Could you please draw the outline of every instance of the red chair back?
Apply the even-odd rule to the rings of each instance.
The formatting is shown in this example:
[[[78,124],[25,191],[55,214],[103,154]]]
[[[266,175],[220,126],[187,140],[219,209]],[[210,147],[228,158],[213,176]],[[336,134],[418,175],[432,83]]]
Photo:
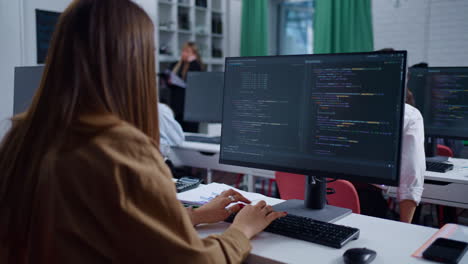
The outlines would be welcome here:
[[[327,188],[332,188],[335,190],[335,194],[327,195],[327,200],[329,204],[334,206],[351,209],[353,213],[360,214],[360,203],[358,194],[353,184],[348,181],[344,180],[337,180],[327,184]]]
[[[327,188],[333,188],[336,193],[327,196],[328,204],[339,207],[351,209],[353,213],[360,214],[360,206],[359,197],[355,188],[349,181],[343,180],[338,180],[327,184]],[[302,175],[280,172],[276,172],[275,175],[276,181],[281,199],[287,200],[296,199],[304,200],[305,190],[304,188],[305,184],[305,176]]]
[[[447,146],[439,144],[437,146],[437,155],[441,156],[452,157],[454,156],[452,149]]]

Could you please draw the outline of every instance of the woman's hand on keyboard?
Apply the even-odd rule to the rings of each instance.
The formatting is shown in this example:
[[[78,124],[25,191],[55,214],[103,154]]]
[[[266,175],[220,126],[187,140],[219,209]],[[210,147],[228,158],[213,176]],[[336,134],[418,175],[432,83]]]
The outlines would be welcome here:
[[[238,212],[244,204],[239,204],[239,202],[245,203],[247,204],[251,203],[249,200],[235,190],[230,189],[225,191],[213,199],[208,203],[197,209],[194,209],[191,216],[193,224],[195,225],[203,223],[214,223],[218,222],[223,221],[232,214]],[[235,205],[229,206],[234,203],[236,203]]]
[[[246,205],[243,209],[241,209],[235,218],[231,226],[241,231],[250,239],[265,229],[270,223],[278,218],[286,216],[288,214],[285,212],[274,212],[271,206],[267,205],[265,201],[259,201],[255,206],[250,205]]]

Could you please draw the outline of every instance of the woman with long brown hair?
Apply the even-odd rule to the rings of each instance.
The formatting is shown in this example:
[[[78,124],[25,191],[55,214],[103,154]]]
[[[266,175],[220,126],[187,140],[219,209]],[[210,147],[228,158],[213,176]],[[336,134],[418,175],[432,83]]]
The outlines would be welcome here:
[[[188,42],[183,45],[179,61],[174,63],[170,67],[171,71],[180,78],[185,81],[187,80],[187,76],[188,72],[201,71],[203,70],[203,64],[198,47],[194,42]],[[180,87],[176,85],[170,84],[170,106],[175,114],[175,119],[181,124],[184,131],[198,133],[198,123],[184,121],[185,92],[185,88]]]
[[[249,239],[283,213],[275,212],[263,202],[240,210],[239,205],[224,209],[231,203],[239,201],[249,202],[235,191],[228,191],[197,210],[186,210],[177,199],[171,175],[158,150],[159,135],[157,108],[157,92],[155,81],[154,27],[150,19],[143,10],[129,0],[75,0],[62,14],[53,36],[40,86],[29,109],[24,113],[13,118],[12,127],[0,145],[0,263],[144,263],[148,262],[207,263],[240,262],[245,258],[250,248]],[[240,211],[233,224],[221,235],[200,239],[192,225],[221,221],[235,211]]]
[[[203,64],[198,47],[194,42],[188,42],[183,45],[181,52],[180,60],[171,66],[173,72],[186,81],[188,71],[203,71]]]

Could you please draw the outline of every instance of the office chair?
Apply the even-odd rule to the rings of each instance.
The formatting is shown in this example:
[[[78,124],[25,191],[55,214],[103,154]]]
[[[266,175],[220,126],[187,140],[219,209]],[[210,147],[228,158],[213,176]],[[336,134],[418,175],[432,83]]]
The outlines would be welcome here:
[[[447,146],[439,144],[437,144],[437,155],[441,156],[452,157],[454,156],[452,149]]]
[[[328,204],[339,207],[351,209],[353,213],[360,214],[360,206],[359,197],[355,188],[349,181],[343,180],[338,180],[327,183],[327,188],[333,189],[335,193],[327,195]],[[304,175],[293,174],[281,172],[276,172],[275,176],[281,199],[289,200],[290,199],[297,199],[304,200],[304,191],[305,179]]]

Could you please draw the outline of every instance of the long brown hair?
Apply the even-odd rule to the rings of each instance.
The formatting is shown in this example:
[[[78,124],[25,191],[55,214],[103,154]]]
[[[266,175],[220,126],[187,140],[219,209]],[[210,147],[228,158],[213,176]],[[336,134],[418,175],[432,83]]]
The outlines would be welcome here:
[[[109,115],[119,123],[125,121],[133,125],[158,143],[159,138],[154,40],[154,28],[151,20],[143,10],[129,0],[74,0],[61,16],[52,39],[40,86],[29,109],[22,114],[13,118],[12,127],[3,140],[0,146],[0,242],[10,250],[10,255],[25,255],[27,251],[27,244],[32,232],[29,228],[33,220],[34,198],[41,180],[38,171],[49,163],[53,164],[59,150],[65,146],[65,140],[82,115]],[[27,262],[19,257],[15,262]],[[95,126],[96,131],[103,128]]]
[[[193,42],[188,42],[183,45],[182,50],[186,49],[188,48],[192,50],[195,55],[196,59],[196,61],[201,65],[199,66],[203,68],[203,63],[200,54],[198,46]],[[185,79],[188,71],[189,69],[190,63],[184,62],[182,59],[178,61],[173,70],[173,71],[176,75],[177,73],[182,66],[182,78]]]

